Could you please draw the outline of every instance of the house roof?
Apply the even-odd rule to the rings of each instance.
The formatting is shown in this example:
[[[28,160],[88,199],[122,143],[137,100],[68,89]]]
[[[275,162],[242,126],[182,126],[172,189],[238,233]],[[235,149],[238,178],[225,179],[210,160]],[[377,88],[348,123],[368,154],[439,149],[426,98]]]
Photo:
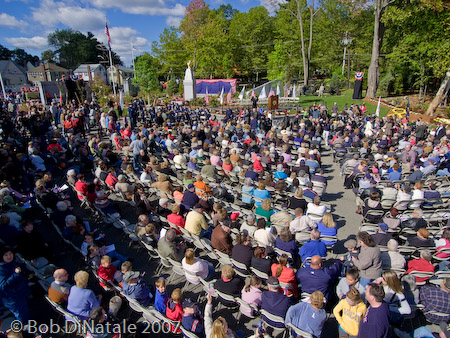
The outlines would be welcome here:
[[[6,68],[7,68],[10,63],[14,65],[17,69],[24,74],[25,74],[24,69],[17,64],[13,61],[9,60],[0,60],[0,72],[4,73]]]
[[[117,65],[118,70],[126,73],[133,73],[134,71],[134,69],[132,68],[127,67],[119,65],[118,67]],[[110,68],[109,66],[108,69]],[[116,67],[115,65],[114,67]]]
[[[94,71],[95,71],[99,68],[104,66],[100,65],[102,64],[80,64],[74,71],[74,73],[86,73],[88,72],[87,67],[89,65],[90,67],[91,72]]]
[[[44,72],[50,70],[50,71],[63,72],[68,72],[68,70],[55,64],[51,63],[44,63],[46,64],[42,64],[27,71],[30,72]]]

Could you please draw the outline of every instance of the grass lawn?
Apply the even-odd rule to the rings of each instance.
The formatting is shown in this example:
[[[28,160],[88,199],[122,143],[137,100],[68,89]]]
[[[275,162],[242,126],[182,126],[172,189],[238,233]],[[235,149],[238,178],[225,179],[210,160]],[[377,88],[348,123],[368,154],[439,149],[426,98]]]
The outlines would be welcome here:
[[[377,104],[364,99],[362,100],[353,100],[352,98],[353,90],[348,90],[341,92],[341,95],[333,95],[335,96],[325,94],[324,98],[320,98],[317,96],[301,96],[299,99],[299,105],[306,109],[314,103],[324,103],[330,111],[335,101],[339,107],[339,111],[343,109],[346,103],[350,106],[352,104],[360,104],[365,103],[368,110],[367,110],[369,114],[375,113]],[[390,109],[386,107],[381,106],[380,111],[380,115],[383,117],[388,113]]]

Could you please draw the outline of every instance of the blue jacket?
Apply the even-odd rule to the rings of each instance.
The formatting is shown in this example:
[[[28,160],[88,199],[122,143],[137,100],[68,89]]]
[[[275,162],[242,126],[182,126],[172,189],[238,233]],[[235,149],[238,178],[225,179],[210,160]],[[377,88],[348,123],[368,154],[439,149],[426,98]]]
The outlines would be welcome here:
[[[88,319],[90,313],[92,309],[99,306],[100,304],[98,300],[94,294],[92,290],[81,288],[76,287],[78,286],[72,286],[69,294],[67,306],[67,310],[71,313],[77,316],[81,319]]]
[[[264,291],[262,294],[262,299],[261,308],[265,310],[274,315],[284,318],[288,309],[291,304],[291,299],[282,293],[270,291]],[[268,323],[276,327],[282,327],[282,326],[272,322],[270,320],[266,319]]]
[[[192,315],[183,315],[182,321],[181,323],[184,328],[188,331],[195,333],[197,336],[201,337],[205,337],[205,333],[204,328],[203,321],[199,314],[197,313],[196,313]]]
[[[157,289],[155,292],[155,301],[154,306],[157,311],[163,314],[165,314],[167,305],[168,297],[167,293],[165,292],[161,294]]]
[[[311,334],[315,337],[320,337],[321,335],[322,329],[327,317],[325,310],[323,309],[318,310],[314,309],[310,303],[302,302],[297,304],[290,307],[287,312],[285,322],[290,323],[294,326],[302,330]]]
[[[303,262],[309,257],[314,257],[312,256],[318,255],[322,257],[326,257],[327,250],[326,245],[321,241],[320,240],[316,241],[310,240],[310,241],[306,243],[301,247],[299,251],[299,255],[301,256]]]
[[[145,307],[148,307],[151,303],[152,296],[151,295],[149,287],[141,280],[139,280],[137,284],[131,285],[124,283],[123,284],[122,291],[125,295],[130,297],[130,298],[134,299],[141,305]]]
[[[329,292],[330,288],[333,287],[335,282],[340,274],[342,262],[338,261],[331,266],[326,268],[316,269],[309,267],[302,268],[297,271],[296,277],[299,283],[301,283],[302,288],[302,292],[311,293],[317,290],[322,292],[328,300]]]
[[[30,293],[27,279],[21,274],[15,273],[15,269],[19,265],[14,261],[8,263],[0,263],[0,297],[6,307],[8,302],[13,302],[19,298],[23,298],[27,299]]]

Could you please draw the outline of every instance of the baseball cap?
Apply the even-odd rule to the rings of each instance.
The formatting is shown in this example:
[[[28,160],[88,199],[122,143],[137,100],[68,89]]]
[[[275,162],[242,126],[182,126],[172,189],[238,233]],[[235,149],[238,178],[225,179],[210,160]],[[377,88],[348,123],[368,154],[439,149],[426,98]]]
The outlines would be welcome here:
[[[188,189],[194,188],[194,184],[190,183],[188,186]]]
[[[250,223],[255,221],[256,217],[254,214],[249,214],[246,219],[247,223]]]
[[[124,281],[128,283],[131,280],[139,277],[140,276],[140,272],[136,271],[128,271],[124,274],[123,279]]]
[[[273,288],[279,288],[280,286],[279,282],[277,278],[273,276],[270,276],[268,279],[268,286],[272,287]]]
[[[184,308],[191,308],[195,306],[196,304],[192,299],[188,298],[183,301],[182,306]]]
[[[344,242],[344,247],[348,249],[351,248],[355,248],[357,245],[357,243],[355,239],[350,239]]]
[[[388,229],[388,225],[385,223],[378,223],[378,227],[383,231],[387,231]]]

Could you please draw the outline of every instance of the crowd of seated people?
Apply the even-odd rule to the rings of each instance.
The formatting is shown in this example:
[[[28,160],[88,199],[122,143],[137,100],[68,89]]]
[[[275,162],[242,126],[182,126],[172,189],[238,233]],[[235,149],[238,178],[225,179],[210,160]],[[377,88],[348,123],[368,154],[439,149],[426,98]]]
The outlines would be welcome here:
[[[356,105],[330,116],[325,106],[312,106],[303,118],[297,117],[286,125],[264,129],[267,115],[245,109],[239,115],[229,111],[220,122],[206,110],[197,110],[176,106],[148,108],[136,100],[132,106],[143,113],[133,128],[119,124],[114,108],[100,114],[98,124],[111,138],[103,137],[83,122],[85,109],[101,110],[95,106],[71,104],[59,110],[60,125],[41,107],[30,107],[30,112],[2,110],[2,118],[21,116],[7,135],[3,135],[1,157],[2,244],[3,262],[0,266],[0,295],[3,303],[17,319],[29,319],[27,279],[13,257],[16,250],[33,265],[40,256],[52,261],[53,248],[33,229],[36,212],[44,212],[60,231],[65,241],[79,250],[88,268],[99,279],[100,295],[87,288],[90,273],[81,270],[74,275],[75,286],[69,286],[67,270],[55,269],[48,291],[50,299],[80,320],[100,319],[99,305],[110,307],[106,312],[116,315],[122,303],[113,297],[105,306],[101,296],[113,286],[120,288],[123,298],[134,300],[142,307],[156,310],[171,320],[181,322],[183,329],[206,337],[243,336],[221,316],[214,321],[213,295],[232,312],[237,297],[255,307],[255,312],[242,307],[242,312],[252,318],[260,310],[284,320],[279,322],[262,314],[264,330],[257,330],[256,335],[271,335],[270,327],[283,328],[288,324],[315,337],[321,336],[328,313],[333,312],[340,329],[334,335],[366,337],[408,336],[428,330],[427,323],[441,325],[443,335],[447,333],[450,309],[450,277],[442,278],[449,269],[450,251],[450,228],[446,228],[445,215],[433,223],[425,216],[445,208],[448,202],[443,178],[449,175],[447,161],[449,150],[444,126],[421,133],[423,122],[409,123],[400,119],[363,116]],[[127,252],[118,252],[115,247],[120,239],[108,237],[82,220],[73,206],[84,205],[89,212],[112,224],[128,217],[121,210],[122,203],[133,210],[138,221],[133,225],[124,225],[129,240],[145,244],[145,248],[157,252],[158,259],[176,262],[184,272],[187,282],[198,286],[211,281],[204,312],[201,306],[157,275],[155,284],[146,282],[145,273],[133,269]],[[326,197],[326,178],[322,169],[323,146],[330,144],[345,187],[353,190],[363,226],[345,245],[349,253],[332,260],[338,232],[330,205],[321,200]],[[73,189],[72,197],[52,183],[52,175],[60,177]],[[170,270],[160,273],[171,276],[174,272]]]

